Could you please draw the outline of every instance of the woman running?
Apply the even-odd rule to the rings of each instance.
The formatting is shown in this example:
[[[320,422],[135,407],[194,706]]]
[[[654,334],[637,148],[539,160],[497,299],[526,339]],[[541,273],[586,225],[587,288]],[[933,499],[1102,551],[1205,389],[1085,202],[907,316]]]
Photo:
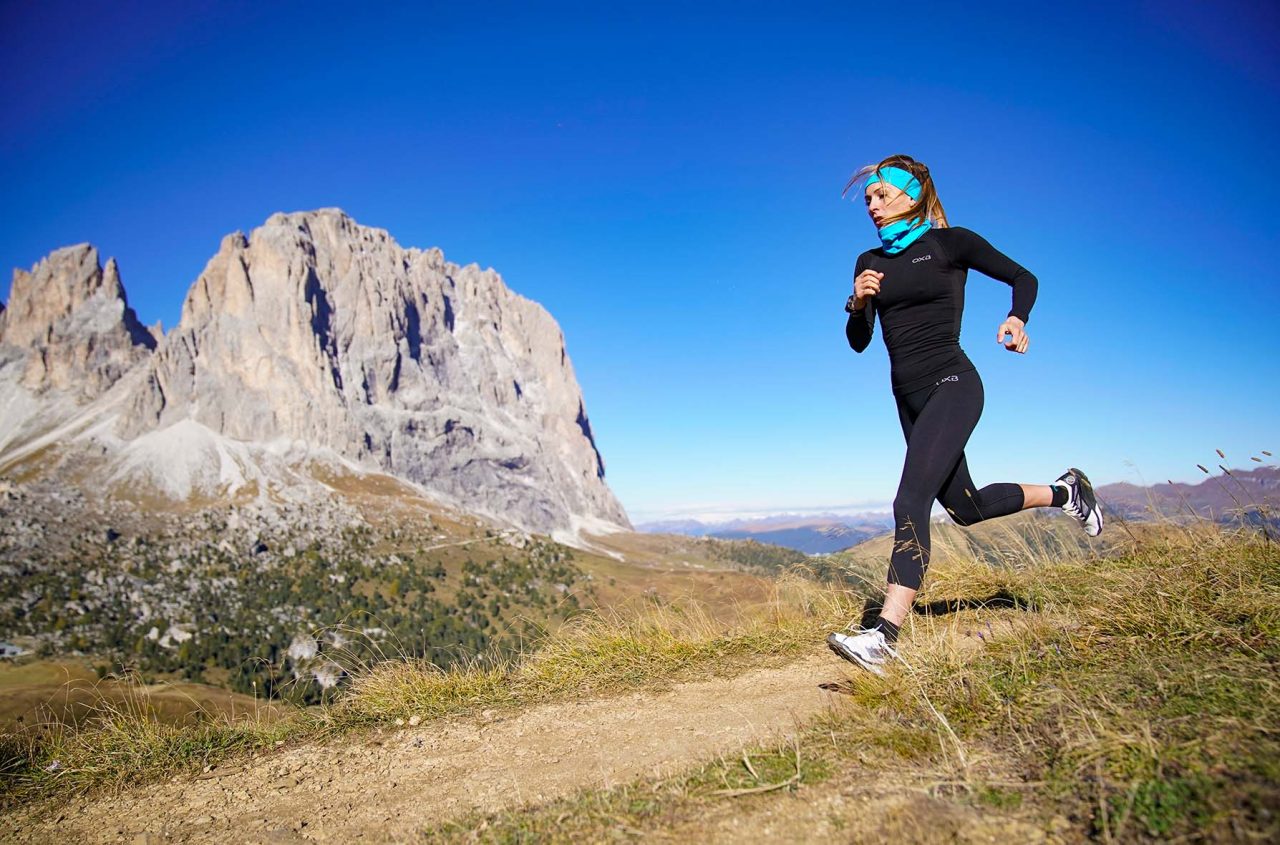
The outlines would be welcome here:
[[[1024,329],[1037,294],[1037,279],[974,232],[949,225],[927,166],[906,155],[895,155],[858,171],[845,187],[845,194],[863,180],[867,211],[879,232],[881,247],[862,253],[856,262],[854,292],[846,301],[848,343],[858,353],[868,348],[877,314],[890,359],[892,388],[908,450],[894,504],[895,534],[884,603],[875,626],[855,634],[833,633],[826,639],[830,648],[841,657],[882,675],[885,660],[897,656],[893,648],[928,567],[930,554],[930,511],[935,498],[958,525],[965,526],[1031,508],[1057,506],[1081,522],[1089,537],[1102,533],[1103,519],[1090,482],[1080,470],[1071,468],[1050,485],[999,483],[976,489],[963,450],[979,419],[984,403],[983,383],[959,344],[967,270],[972,269],[1012,286],[1012,307],[996,338],[1010,351],[1025,355],[1030,342]]]

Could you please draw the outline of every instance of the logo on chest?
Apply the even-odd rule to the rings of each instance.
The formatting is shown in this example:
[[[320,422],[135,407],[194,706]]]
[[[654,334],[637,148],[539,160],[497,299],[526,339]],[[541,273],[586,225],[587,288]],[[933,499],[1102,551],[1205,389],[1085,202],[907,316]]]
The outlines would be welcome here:
[[[919,263],[933,259],[931,253],[923,256],[912,259],[912,263]]]

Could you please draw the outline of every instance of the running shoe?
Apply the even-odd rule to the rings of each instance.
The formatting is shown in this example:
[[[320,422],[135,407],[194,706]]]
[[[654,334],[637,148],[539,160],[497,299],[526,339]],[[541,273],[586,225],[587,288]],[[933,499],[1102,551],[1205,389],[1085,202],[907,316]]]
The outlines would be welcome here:
[[[884,638],[883,632],[876,628],[872,628],[853,635],[833,633],[828,636],[826,641],[830,649],[839,656],[868,670],[879,676],[883,676],[885,672],[883,667],[887,659],[897,657],[896,653]]]
[[[1068,496],[1067,502],[1062,505],[1062,510],[1081,523],[1088,536],[1095,537],[1101,534],[1103,527],[1103,514],[1087,476],[1077,468],[1071,468],[1054,483],[1066,489]]]

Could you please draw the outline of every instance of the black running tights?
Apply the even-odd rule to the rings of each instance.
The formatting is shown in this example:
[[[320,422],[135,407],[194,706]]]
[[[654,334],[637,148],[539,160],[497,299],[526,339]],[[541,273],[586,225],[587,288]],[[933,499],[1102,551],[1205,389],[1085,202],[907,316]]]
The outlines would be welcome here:
[[[930,558],[930,511],[936,498],[956,523],[967,526],[984,520],[1015,513],[1024,507],[1024,495],[1019,484],[997,483],[976,490],[964,457],[964,448],[981,415],[984,402],[983,384],[975,370],[944,377],[933,385],[896,397],[902,428],[908,444],[901,481],[894,501],[895,537],[887,582],[919,590]]]

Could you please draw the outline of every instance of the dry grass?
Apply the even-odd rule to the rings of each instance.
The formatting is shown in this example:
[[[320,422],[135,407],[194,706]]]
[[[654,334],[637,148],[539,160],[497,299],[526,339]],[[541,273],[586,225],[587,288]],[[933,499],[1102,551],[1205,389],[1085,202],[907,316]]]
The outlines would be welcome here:
[[[947,611],[913,616],[903,645],[904,662],[885,679],[854,672],[843,687],[843,705],[811,724],[787,747],[755,749],[743,760],[718,760],[683,775],[604,791],[588,791],[541,807],[451,822],[431,834],[438,841],[597,841],[695,826],[730,796],[775,817],[790,805],[775,795],[840,777],[845,792],[889,782],[997,820],[1013,818],[1058,835],[1113,841],[1189,838],[1276,840],[1280,833],[1280,580],[1280,551],[1259,532],[1233,532],[1202,524],[1154,526],[1128,535],[1112,556],[1060,555],[1052,539],[1034,538],[1005,550],[1026,555],[1011,567],[995,569],[970,554],[939,563],[922,601]],[[993,605],[974,600],[999,596]]]
[[[780,580],[768,615],[750,617],[727,629],[692,602],[635,606],[622,610],[604,610],[576,617],[524,656],[497,664],[483,663],[447,671],[423,661],[390,661],[377,665],[354,681],[349,691],[329,712],[327,717],[341,723],[413,717],[436,718],[580,697],[613,694],[641,689],[660,689],[695,677],[736,672],[774,659],[785,660],[811,647],[813,638],[836,619],[847,619],[857,607],[847,595],[820,590],[794,577]]]
[[[134,677],[76,690],[85,695],[79,720],[69,723],[60,714],[45,712],[13,731],[0,733],[0,808],[42,798],[64,798],[96,788],[116,789],[216,765],[226,759],[282,744],[287,737],[307,730],[307,720],[297,713],[283,715],[279,707],[265,703],[262,707],[232,714],[221,708],[204,708],[195,700],[190,701],[179,724],[164,718],[153,699],[166,694],[165,685],[142,686]],[[102,686],[106,687],[95,697],[90,693]]]
[[[456,717],[492,709],[511,709],[543,702],[666,687],[693,678],[731,674],[774,661],[785,661],[807,648],[836,619],[847,619],[855,610],[852,596],[821,590],[797,577],[779,580],[768,613],[745,616],[728,629],[690,601],[662,604],[639,601],[619,610],[603,610],[575,618],[516,659],[486,657],[447,671],[423,660],[392,657],[358,672],[349,687],[329,705],[268,720],[229,720],[212,711],[189,726],[165,725],[150,708],[135,705],[137,698],[101,696],[86,705],[90,711],[78,728],[51,719],[0,736],[0,807],[42,798],[61,799],[97,789],[144,783],[269,749],[284,742],[316,741],[344,732],[399,720]]]
[[[1059,526],[1030,524],[1044,535],[975,531],[939,555],[920,605],[935,612],[914,615],[905,632],[902,665],[886,679],[855,672],[842,689],[844,705],[807,727],[791,746],[756,749],[743,760],[716,760],[680,777],[579,794],[541,807],[451,823],[432,836],[503,841],[611,838],[619,830],[655,831],[687,823],[725,799],[766,805],[778,795],[850,773],[908,780],[941,799],[1109,841],[1186,836],[1276,837],[1280,783],[1280,550],[1259,532],[1225,531],[1204,523],[1123,529],[1104,555],[1059,533]],[[856,617],[884,566],[849,558],[850,590],[830,589],[799,578],[781,579],[768,610],[726,627],[687,603],[584,615],[518,659],[447,671],[417,661],[389,660],[361,675],[335,703],[319,713],[272,726],[211,723],[192,729],[162,728],[140,714],[106,714],[98,729],[4,741],[5,777],[20,786],[10,797],[29,798],[38,790],[58,795],[189,771],[292,738],[305,739],[412,716],[429,719],[663,686],[712,673],[728,674],[810,650],[826,631]]]

